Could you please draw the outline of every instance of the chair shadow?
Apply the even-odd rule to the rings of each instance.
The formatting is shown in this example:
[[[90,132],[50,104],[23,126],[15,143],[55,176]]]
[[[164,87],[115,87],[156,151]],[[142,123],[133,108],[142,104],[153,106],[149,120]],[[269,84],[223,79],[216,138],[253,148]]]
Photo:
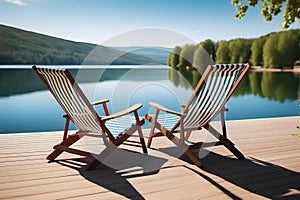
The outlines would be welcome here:
[[[228,157],[217,154],[213,152],[206,152],[207,156],[201,159],[203,166],[203,170],[211,174],[216,175],[229,182],[252,193],[271,199],[300,199],[300,173],[288,169],[265,161],[250,157],[244,160],[240,160],[234,157]],[[244,199],[236,194],[225,188],[203,173],[199,170],[186,166],[183,167],[189,169],[208,181],[219,189],[232,199]],[[177,155],[178,151],[173,149],[178,147],[170,147],[168,148],[160,148],[159,150],[170,155],[174,154]],[[193,164],[184,154],[179,158],[186,162]],[[196,156],[198,151],[193,150]]]
[[[89,181],[108,190],[127,198],[132,199],[145,199],[135,188],[128,180],[129,178],[140,177],[154,174],[158,173],[161,167],[167,160],[162,158],[157,157],[139,153],[133,151],[117,148],[95,169],[91,171],[86,171],[86,158],[56,160],[57,163],[71,168],[78,171],[80,175]]]

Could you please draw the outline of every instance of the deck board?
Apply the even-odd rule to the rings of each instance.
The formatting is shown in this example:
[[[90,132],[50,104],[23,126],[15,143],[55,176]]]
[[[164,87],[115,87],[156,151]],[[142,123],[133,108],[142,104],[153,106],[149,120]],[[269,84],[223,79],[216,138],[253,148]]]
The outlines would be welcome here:
[[[107,166],[101,164],[96,170],[85,172],[85,164],[76,160],[77,156],[65,153],[60,156],[57,162],[48,163],[45,158],[52,150],[52,146],[60,142],[62,135],[61,131],[41,133],[0,134],[0,199],[249,199],[300,198],[300,139],[291,135],[300,132],[296,127],[300,124],[300,117],[227,121],[228,135],[236,145],[246,156],[246,160],[238,160],[227,150],[222,146],[200,151],[207,156],[201,159],[204,168],[200,169],[194,165],[184,156],[178,159],[177,149],[164,137],[154,138],[152,148],[147,156],[141,153],[141,148],[127,145],[123,145],[106,160]],[[99,140],[89,139],[76,143],[73,147],[99,151]],[[192,140],[211,140],[203,130],[191,136]],[[144,135],[148,134],[149,130],[144,130]],[[193,153],[198,154],[197,149]]]

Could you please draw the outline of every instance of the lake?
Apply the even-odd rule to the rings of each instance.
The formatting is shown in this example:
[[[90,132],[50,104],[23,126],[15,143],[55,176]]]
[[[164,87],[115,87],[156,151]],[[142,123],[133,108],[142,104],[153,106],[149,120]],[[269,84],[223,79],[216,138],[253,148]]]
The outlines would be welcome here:
[[[174,110],[180,111],[180,104],[185,104],[189,98],[200,77],[200,75],[194,71],[189,71],[179,72],[162,65],[155,66],[151,65],[133,66],[120,65],[116,66],[68,66],[71,72],[90,101],[107,98],[111,100],[109,104],[110,112],[116,112],[126,108],[131,105],[137,103],[142,103],[143,107],[139,111],[140,116],[154,112],[148,105],[148,101],[154,101]],[[0,133],[35,132],[63,130],[64,124],[64,120],[61,115],[65,114],[50,93],[32,71],[30,66],[0,66]],[[226,114],[226,120],[278,117],[293,116],[298,116],[299,108],[297,100],[300,93],[299,80],[299,74],[284,72],[249,72],[243,80],[234,94],[229,101],[226,106],[230,110]],[[100,114],[103,114],[100,107],[95,107]],[[149,124],[145,124],[143,128],[149,128]]]

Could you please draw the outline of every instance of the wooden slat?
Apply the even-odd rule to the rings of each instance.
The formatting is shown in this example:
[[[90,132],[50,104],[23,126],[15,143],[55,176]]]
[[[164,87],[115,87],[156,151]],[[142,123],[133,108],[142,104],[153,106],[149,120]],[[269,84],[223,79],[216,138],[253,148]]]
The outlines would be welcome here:
[[[232,199],[236,198],[245,199],[271,199],[283,197],[300,197],[300,139],[291,135],[300,132],[296,127],[300,122],[299,117],[282,118],[232,121],[227,123],[229,137],[246,156],[246,160],[238,160],[227,150],[221,146],[213,147],[208,155],[201,159],[204,169],[200,169],[193,164],[184,156],[179,160],[171,156],[177,148],[164,137],[156,138],[153,142],[154,149],[149,149],[148,156],[141,153],[140,147],[121,145],[121,149],[133,150],[123,152],[125,156],[118,157],[120,149],[112,157],[116,160],[109,160],[110,166],[116,166],[116,169],[101,165],[96,170],[89,172],[85,171],[86,163],[73,160],[78,157],[64,152],[59,158],[60,162],[48,163],[45,158],[52,150],[53,146],[61,141],[62,132],[23,134],[0,134],[0,199],[133,199]],[[97,151],[99,143],[95,137],[85,143],[79,142],[73,146],[83,150],[88,147]],[[197,140],[206,140],[206,131],[199,131],[192,134],[190,138]],[[143,174],[143,170],[147,172],[147,167],[154,165],[156,160],[163,161],[156,172],[150,170],[150,174]],[[133,141],[139,141],[139,137],[134,137]],[[198,151],[193,149],[193,154],[197,155]],[[150,130],[144,130],[146,136]]]

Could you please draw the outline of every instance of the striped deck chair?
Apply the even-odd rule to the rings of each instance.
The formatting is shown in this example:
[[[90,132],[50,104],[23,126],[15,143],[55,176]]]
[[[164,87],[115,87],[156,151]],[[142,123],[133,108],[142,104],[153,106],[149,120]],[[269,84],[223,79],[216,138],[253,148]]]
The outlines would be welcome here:
[[[199,130],[204,128],[219,140],[211,145],[223,145],[233,153],[238,159],[244,159],[243,155],[227,137],[224,115],[224,111],[227,111],[225,105],[250,67],[249,64],[218,64],[216,65],[209,65],[202,76],[189,100],[181,112],[174,111],[153,102],[149,102],[150,106],[154,107],[156,111],[154,115],[146,114],[145,117],[152,125],[149,136],[147,147],[150,148],[153,137],[165,136],[181,149],[197,166],[201,167],[202,165],[200,161],[191,151],[191,149],[199,148],[209,145],[202,142],[189,142],[188,139],[193,130]],[[216,129],[211,126],[210,123],[219,113],[220,115],[223,134],[219,133]],[[179,137],[174,134],[179,133]],[[158,129],[157,133],[154,129]],[[160,114],[161,110],[164,112]]]
[[[103,142],[106,146],[104,155],[107,155],[131,136],[134,132],[138,131],[141,145],[144,153],[147,153],[147,149],[145,143],[141,127],[145,123],[144,119],[140,119],[137,110],[142,107],[142,104],[136,104],[125,110],[114,114],[110,114],[107,107],[107,102],[110,100],[101,100],[91,104],[86,97],[68,70],[61,70],[42,68],[38,68],[35,66],[31,67],[41,80],[46,86],[66,113],[64,116],[66,120],[63,138],[61,143],[54,146],[54,151],[46,158],[51,161],[57,158],[63,151],[89,157],[93,160],[87,165],[87,170],[93,170],[100,162],[98,157],[88,152],[68,147],[84,136],[94,136],[103,138]],[[92,105],[102,105],[104,110],[105,116],[99,116],[94,109]],[[69,124],[70,120],[74,123],[78,130],[75,134],[68,134]],[[134,119],[129,122],[125,119],[117,121],[116,119],[127,117]],[[123,121],[127,124],[122,124]],[[116,122],[111,122],[115,120]]]

